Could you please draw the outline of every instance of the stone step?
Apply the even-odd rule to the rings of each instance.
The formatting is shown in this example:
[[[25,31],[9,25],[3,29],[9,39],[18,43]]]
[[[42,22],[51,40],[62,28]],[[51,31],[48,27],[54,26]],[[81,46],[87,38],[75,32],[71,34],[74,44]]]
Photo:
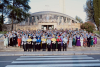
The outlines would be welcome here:
[[[68,51],[81,51],[94,50],[100,50],[100,48],[87,48],[89,49],[85,48],[81,48],[83,49],[77,48],[78,49],[67,48]],[[2,48],[4,49],[0,49],[0,51],[23,51],[23,49],[21,48]],[[56,50],[57,52],[57,49]],[[63,50],[63,49],[62,48],[62,50]]]

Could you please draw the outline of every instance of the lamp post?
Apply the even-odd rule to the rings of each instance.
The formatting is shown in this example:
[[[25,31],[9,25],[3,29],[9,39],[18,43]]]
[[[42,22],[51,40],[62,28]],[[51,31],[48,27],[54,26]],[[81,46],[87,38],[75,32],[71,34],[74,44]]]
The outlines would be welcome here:
[[[99,36],[100,34],[100,17],[99,19]]]

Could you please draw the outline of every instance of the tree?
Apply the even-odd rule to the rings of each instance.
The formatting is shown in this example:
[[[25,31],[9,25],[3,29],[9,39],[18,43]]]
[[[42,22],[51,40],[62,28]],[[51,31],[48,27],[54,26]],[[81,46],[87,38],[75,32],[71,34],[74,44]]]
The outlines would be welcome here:
[[[87,21],[90,21],[94,23],[94,13],[93,4],[93,0],[87,0],[86,5],[84,8],[85,13],[86,11],[87,17]]]
[[[0,14],[1,12],[0,21],[0,32],[2,29],[2,25],[4,22],[4,20],[6,16],[9,11],[7,9],[7,5],[9,4],[9,0],[1,0],[0,3]]]
[[[93,0],[94,10],[94,17],[95,23],[98,29],[99,30],[100,30],[99,27],[100,20],[99,22],[100,14],[100,0]]]
[[[1,17],[2,15],[1,24],[5,23],[4,22],[4,18],[7,14],[9,11],[8,9],[7,11],[7,5],[9,5],[9,0],[4,0],[0,1],[0,13],[2,13]]]
[[[86,22],[81,25],[81,29],[87,29],[85,30],[89,32],[93,32],[94,29],[95,31],[95,26],[92,22],[88,21],[89,22]]]
[[[30,1],[28,0],[10,0],[10,5],[7,6],[8,9],[10,9],[10,13],[9,13],[8,17],[12,19],[12,28],[11,28],[13,31],[13,21],[16,20],[20,23],[22,21],[26,19],[29,15],[28,10],[29,12],[30,7],[28,3]]]
[[[83,23],[82,19],[80,17],[76,16],[75,19],[81,23]]]

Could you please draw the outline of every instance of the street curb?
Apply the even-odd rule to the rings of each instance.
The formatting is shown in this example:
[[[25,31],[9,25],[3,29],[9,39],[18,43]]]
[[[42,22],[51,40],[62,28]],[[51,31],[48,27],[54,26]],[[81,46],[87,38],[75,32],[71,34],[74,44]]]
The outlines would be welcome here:
[[[0,56],[43,56],[52,55],[56,56],[54,55],[100,55],[100,53],[71,53],[69,54],[1,54]]]

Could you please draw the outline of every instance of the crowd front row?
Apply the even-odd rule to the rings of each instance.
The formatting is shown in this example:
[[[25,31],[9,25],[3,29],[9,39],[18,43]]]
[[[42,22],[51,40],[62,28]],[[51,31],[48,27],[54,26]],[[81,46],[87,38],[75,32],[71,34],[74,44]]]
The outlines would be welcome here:
[[[35,51],[43,49],[41,50],[46,51],[47,48],[49,52],[50,51],[52,51],[50,50],[55,51],[57,48],[59,52],[60,50],[61,52],[62,47],[64,52],[64,50],[67,51],[67,47],[72,48],[73,46],[76,47],[74,46],[89,47],[94,47],[92,46],[97,44],[97,37],[91,33],[87,33],[86,31],[78,31],[68,30],[63,32],[61,31],[31,31],[33,32],[28,31],[24,31],[18,30],[20,31],[16,31],[8,32],[8,33],[4,35],[4,46],[16,46],[18,43],[18,47],[20,47],[22,44],[23,46],[24,51],[33,51],[31,50]]]

